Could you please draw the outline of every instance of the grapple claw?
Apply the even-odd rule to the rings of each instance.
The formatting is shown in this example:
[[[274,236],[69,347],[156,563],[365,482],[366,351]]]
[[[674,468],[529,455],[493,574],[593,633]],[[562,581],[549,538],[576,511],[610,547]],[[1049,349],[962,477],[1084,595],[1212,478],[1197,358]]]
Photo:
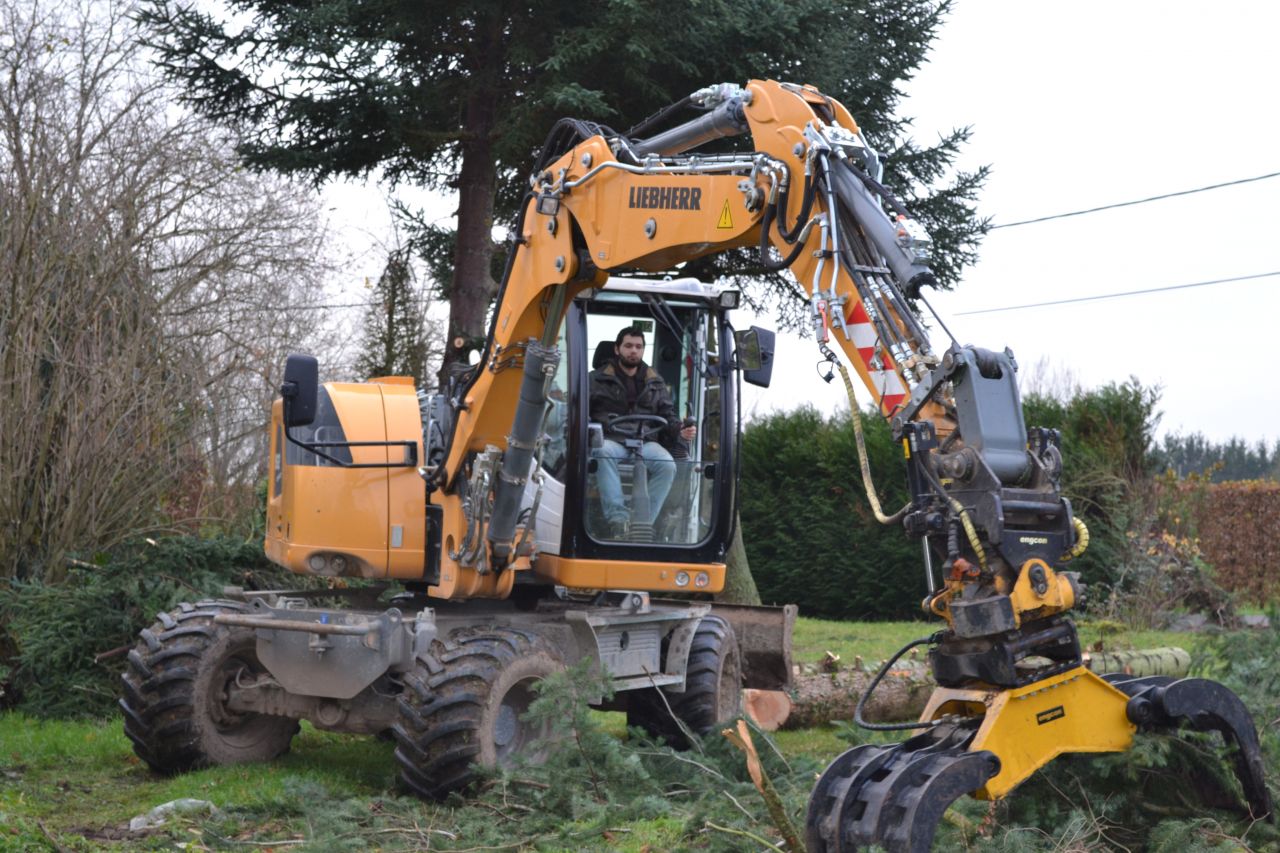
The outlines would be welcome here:
[[[1207,679],[1193,678],[1178,679],[1162,676],[1139,678],[1112,675],[1105,677],[1112,685],[1131,697],[1126,710],[1130,719],[1145,730],[1172,729],[1187,724],[1198,730],[1219,732],[1227,745],[1236,747],[1232,756],[1235,772],[1241,784],[1251,816],[1273,820],[1271,797],[1266,786],[1260,744],[1253,720],[1243,703],[1235,693],[1221,684]]]
[[[843,848],[839,847],[840,827],[844,821],[844,811],[851,805],[857,808],[859,802],[856,797],[847,796],[851,788],[856,791],[868,777],[890,758],[897,745],[883,746],[861,745],[848,750],[837,757],[820,776],[810,796],[807,812],[805,844],[809,853],[836,853]]]
[[[969,752],[966,748],[975,731],[970,726],[940,726],[895,746],[859,746],[839,756],[822,775],[810,798],[805,842],[810,853],[845,853],[878,845],[893,853],[928,853],[941,816],[955,800],[981,787],[999,771],[999,761],[988,751]]]

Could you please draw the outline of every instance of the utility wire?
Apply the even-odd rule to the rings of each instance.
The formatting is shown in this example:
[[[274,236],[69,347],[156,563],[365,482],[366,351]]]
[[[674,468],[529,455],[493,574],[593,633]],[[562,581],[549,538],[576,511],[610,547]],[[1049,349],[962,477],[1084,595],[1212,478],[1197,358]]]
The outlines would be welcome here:
[[[1107,205],[1013,222],[990,225],[990,230],[1013,227],[1092,213],[1122,207],[1130,206],[1232,186],[1253,182],[1280,176],[1280,171],[1257,176]],[[342,309],[381,306],[381,301],[320,304],[304,304],[274,307],[251,306],[256,310],[297,311]],[[1265,273],[1260,275],[1145,290],[1068,300],[1066,302],[1084,301],[1213,284],[1276,275],[1280,273]],[[953,316],[960,316],[1058,304],[1063,304],[1058,302],[1035,303],[1037,304],[958,313]],[[409,300],[416,303],[430,303],[428,299]]]
[[[1227,187],[1253,182],[1280,176],[1280,171],[1257,176],[1180,191],[1074,211],[1006,223],[1000,223],[989,226],[991,230],[1014,227],[1097,212],[1106,210],[1135,205]]]
[[[265,306],[241,302],[229,302],[211,303],[187,307],[182,310],[188,314],[204,309],[215,311],[229,307],[241,313],[246,312],[262,313],[271,312],[286,313],[296,311],[328,310],[354,308],[383,307],[386,303],[379,301],[331,303],[308,303],[288,305]],[[401,304],[411,307],[424,306],[434,304],[433,300],[424,297],[404,300]]]
[[[1105,294],[1027,304],[960,312],[952,316],[962,316],[983,314],[1084,302],[1200,287],[1218,284],[1266,278],[1280,275],[1280,270],[1269,272],[1176,285]]]

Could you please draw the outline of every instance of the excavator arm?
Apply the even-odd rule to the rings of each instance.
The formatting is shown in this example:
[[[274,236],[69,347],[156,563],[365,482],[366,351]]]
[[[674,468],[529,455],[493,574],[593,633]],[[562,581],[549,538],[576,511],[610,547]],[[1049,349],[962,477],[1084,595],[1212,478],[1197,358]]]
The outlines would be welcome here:
[[[696,92],[689,100],[705,112],[700,118],[645,139],[633,139],[584,122],[565,120],[551,134],[517,225],[510,260],[482,359],[451,391],[453,415],[447,449],[431,469],[431,481],[442,488],[447,541],[468,543],[454,550],[433,594],[445,597],[506,596],[512,574],[532,565],[518,517],[546,399],[544,390],[558,358],[554,345],[566,304],[586,289],[600,287],[616,271],[666,272],[698,257],[737,248],[754,248],[768,269],[790,268],[811,305],[815,335],[826,358],[837,364],[839,349],[887,418],[903,410],[911,389],[938,364],[925,331],[895,281],[901,280],[910,293],[935,280],[927,265],[928,236],[903,212],[891,218],[881,205],[891,198],[879,183],[877,158],[844,106],[811,88],[754,80],[744,88],[726,84]],[[954,427],[944,406],[926,399],[913,416],[932,419],[937,433],[947,435]],[[750,149],[707,155],[694,150],[715,138],[748,136]],[[492,490],[492,505],[471,495],[485,488]]]

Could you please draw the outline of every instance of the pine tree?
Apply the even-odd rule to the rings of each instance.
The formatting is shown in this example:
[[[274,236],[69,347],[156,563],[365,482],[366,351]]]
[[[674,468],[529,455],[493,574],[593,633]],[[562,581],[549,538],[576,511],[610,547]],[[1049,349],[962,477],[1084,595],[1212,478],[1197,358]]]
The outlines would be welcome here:
[[[426,383],[430,350],[426,326],[425,299],[415,283],[408,248],[400,247],[389,252],[385,267],[373,289],[373,299],[364,320],[361,354],[356,363],[356,369],[361,378],[380,376],[411,376],[420,388]]]
[[[950,165],[969,132],[960,128],[929,147],[909,140],[909,119],[895,113],[902,85],[923,62],[949,5],[947,0],[809,0],[606,2],[483,0],[228,0],[217,14],[183,0],[145,0],[141,16],[168,75],[186,85],[191,105],[240,133],[242,154],[251,167],[324,178],[374,172],[460,195],[456,232],[424,227],[418,238],[451,306],[445,364],[462,359],[484,341],[486,312],[496,291],[493,224],[513,221],[536,152],[555,120],[568,115],[624,128],[709,83],[770,77],[813,84],[847,104],[872,142],[886,155],[886,180],[931,231],[937,251],[935,270],[946,286],[954,283],[986,226],[972,208],[986,171],[951,174]],[[794,286],[762,270],[752,252],[744,250],[690,263],[686,275],[746,277],[755,292],[792,293]]]
[[[441,373],[484,343],[486,313],[497,291],[496,273],[502,250],[493,242],[493,225],[514,220],[536,152],[555,120],[567,116],[592,119],[622,130],[709,83],[769,78],[811,83],[848,105],[870,141],[885,155],[886,180],[934,236],[936,272],[943,287],[953,286],[987,227],[972,205],[988,171],[954,172],[951,167],[970,130],[959,128],[928,147],[909,139],[909,119],[896,114],[902,84],[921,66],[949,5],[949,0],[658,0],[651,2],[468,0],[226,0],[221,15],[198,10],[186,0],[145,0],[142,14],[167,75],[186,84],[192,106],[238,131],[248,165],[322,179],[337,175],[363,176],[378,169],[391,181],[406,179],[436,190],[457,190],[459,201],[456,231],[417,223],[415,241],[451,311]],[[800,318],[794,283],[760,267],[755,253],[745,249],[697,259],[682,271],[704,279],[733,277],[755,303],[772,296],[784,321]]]

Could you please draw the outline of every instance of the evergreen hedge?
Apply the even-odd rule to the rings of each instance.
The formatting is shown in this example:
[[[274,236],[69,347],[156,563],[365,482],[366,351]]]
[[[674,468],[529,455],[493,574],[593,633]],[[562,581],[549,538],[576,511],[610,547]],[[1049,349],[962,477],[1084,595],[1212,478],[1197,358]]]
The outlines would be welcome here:
[[[810,407],[753,422],[744,433],[742,451],[741,517],[748,560],[764,603],[797,603],[805,616],[839,619],[885,619],[915,616],[925,592],[920,544],[906,537],[899,526],[885,527],[875,521],[862,488],[852,425],[848,414],[827,419]],[[862,415],[873,476],[886,514],[896,511],[908,499],[902,454],[882,417]]]
[[[66,582],[0,581],[0,707],[16,705],[33,716],[54,717],[99,716],[115,713],[125,649],[136,643],[139,630],[150,625],[158,612],[171,609],[177,602],[220,596],[224,585],[237,585],[256,588],[296,585],[299,580],[267,563],[260,544],[229,536],[205,538],[185,536],[136,542],[70,567]]]
[[[921,547],[897,526],[885,527],[874,520],[862,487],[852,425],[848,412],[828,419],[810,407],[753,421],[744,432],[742,451],[741,519],[750,565],[764,602],[797,603],[805,616],[854,620],[915,617],[925,593]],[[1113,584],[1131,546],[1127,531],[1145,526],[1151,511],[1151,479],[1159,392],[1132,380],[1076,393],[1068,399],[1031,395],[1023,400],[1026,424],[1061,429],[1064,461],[1063,493],[1091,529],[1090,550],[1070,567],[1081,572],[1086,584]],[[892,514],[907,500],[905,462],[884,418],[863,412],[862,416],[873,476],[884,511]]]

